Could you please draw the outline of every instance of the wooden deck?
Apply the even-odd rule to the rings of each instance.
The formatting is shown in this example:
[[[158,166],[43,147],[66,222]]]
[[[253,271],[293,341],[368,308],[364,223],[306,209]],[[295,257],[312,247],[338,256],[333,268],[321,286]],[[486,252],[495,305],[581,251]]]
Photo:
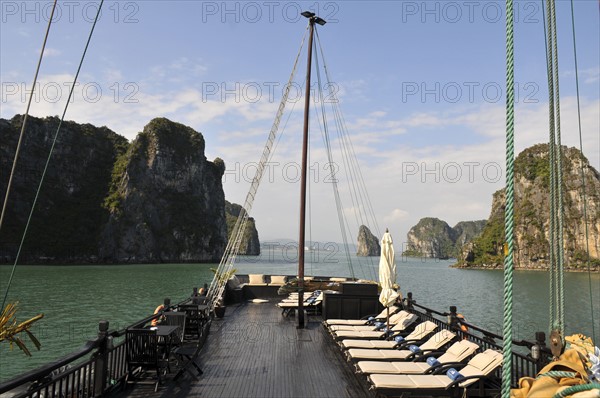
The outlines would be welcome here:
[[[374,396],[368,390],[365,382],[354,375],[349,365],[344,362],[338,348],[322,326],[320,317],[310,316],[307,320],[307,329],[297,330],[294,317],[282,317],[281,312],[275,305],[276,299],[268,303],[259,304],[247,303],[228,307],[225,319],[213,321],[207,342],[198,361],[205,373],[194,381],[188,374],[174,382],[168,380],[155,394],[151,386],[143,385],[129,386],[127,390],[119,394],[120,397],[273,397],[364,397]]]

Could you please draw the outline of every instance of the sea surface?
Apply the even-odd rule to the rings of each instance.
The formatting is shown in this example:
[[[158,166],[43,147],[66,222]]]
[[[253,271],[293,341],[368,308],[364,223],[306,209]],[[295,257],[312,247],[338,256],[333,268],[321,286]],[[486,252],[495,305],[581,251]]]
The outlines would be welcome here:
[[[10,350],[6,342],[0,343],[0,380],[3,381],[65,355],[83,346],[86,340],[96,338],[99,320],[109,320],[111,329],[123,328],[148,315],[168,296],[175,303],[189,296],[195,286],[199,287],[212,280],[211,264],[151,264],[145,265],[18,266],[9,295],[9,301],[20,301],[19,321],[43,312],[44,317],[32,330],[43,345],[40,351],[33,350],[33,345],[27,342],[34,355],[28,358],[17,348]],[[495,270],[467,270],[450,268],[453,260],[425,260],[397,256],[397,274],[402,293],[412,292],[418,303],[442,311],[453,305],[471,322],[501,334],[503,297],[503,272]],[[536,331],[548,331],[549,306],[548,273],[536,271],[517,271],[514,277],[514,335],[516,339],[532,339]],[[334,250],[307,251],[305,275],[352,276],[373,280],[377,279],[378,258],[360,258]],[[566,273],[565,278],[566,302],[566,334],[579,333],[591,336],[592,330],[588,274],[584,273]],[[296,250],[292,247],[283,246],[264,249],[260,257],[239,257],[235,266],[239,274],[256,273],[292,275],[296,273]],[[600,339],[600,274],[594,274],[591,281],[596,312],[595,321],[596,336]],[[0,291],[3,297],[11,268],[4,265],[0,270]]]

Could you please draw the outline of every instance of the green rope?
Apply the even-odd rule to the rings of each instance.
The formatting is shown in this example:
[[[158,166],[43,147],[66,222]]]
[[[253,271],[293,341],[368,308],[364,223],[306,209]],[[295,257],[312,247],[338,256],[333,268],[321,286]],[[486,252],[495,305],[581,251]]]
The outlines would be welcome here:
[[[514,19],[513,0],[506,0],[506,128],[506,199],[505,222],[505,235],[508,247],[508,251],[504,259],[504,293],[503,348],[502,381],[502,398],[510,398],[512,368],[512,337],[513,273],[514,227],[514,103],[515,99],[514,80]]]
[[[586,247],[587,259],[588,281],[589,287],[592,333],[592,341],[597,342],[595,330],[593,296],[590,257],[589,238],[589,234],[587,210],[587,203],[585,179],[583,158],[582,158],[580,171],[582,184],[582,188],[581,195],[583,203],[583,216],[585,228]],[[573,46],[575,70],[575,80],[576,86],[577,106],[578,126],[579,136],[580,151],[583,155],[582,133],[580,103],[577,54],[576,45],[574,10],[573,0],[571,0],[571,12],[572,28]]]
[[[591,383],[589,384],[577,385],[568,387],[554,395],[553,398],[563,398],[578,392],[587,391],[595,389],[600,389],[600,383]]]
[[[561,125],[560,110],[559,72],[558,63],[557,30],[555,6],[555,0],[550,0],[551,17],[552,23],[553,57],[554,92],[555,98],[556,148],[556,184],[558,208],[557,210],[558,232],[556,237],[557,252],[558,256],[557,261],[557,292],[558,296],[557,303],[557,320],[561,336],[564,336],[564,306],[565,302],[564,295],[564,240],[563,236],[564,230],[563,226],[564,220],[563,187],[562,164]]]
[[[556,263],[555,240],[555,221],[556,217],[555,186],[555,176],[554,171],[555,167],[554,150],[554,125],[554,84],[552,64],[551,26],[549,4],[547,0],[546,5],[547,11],[543,20],[546,56],[548,87],[549,103],[549,142],[548,146],[550,175],[549,178],[550,192],[549,243],[549,331],[553,330],[556,326],[554,323],[555,316],[554,311],[555,307],[556,277]],[[542,0],[542,10],[544,10],[543,4]]]
[[[71,100],[76,83],[95,28],[97,22],[101,11],[104,0],[101,0],[92,26],[76,73],[59,123],[52,142],[50,149],[37,189],[30,211],[15,259],[12,272],[6,289],[2,307],[3,309],[7,299],[11,282],[13,278],[14,272],[20,256],[31,221],[48,168],[59,134],[63,122],[69,105]]]
[[[577,374],[576,372],[562,371],[551,371],[544,373],[540,374],[535,378],[538,379],[542,377],[550,377],[558,379],[561,378],[571,378],[576,376]]]

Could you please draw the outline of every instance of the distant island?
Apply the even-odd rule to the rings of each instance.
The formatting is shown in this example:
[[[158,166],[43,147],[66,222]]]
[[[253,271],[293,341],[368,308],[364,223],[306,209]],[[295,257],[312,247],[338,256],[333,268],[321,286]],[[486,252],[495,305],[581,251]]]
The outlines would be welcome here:
[[[442,259],[455,258],[459,257],[463,245],[470,241],[481,233],[486,223],[486,220],[470,221],[464,221],[457,223],[454,227],[450,227],[446,222],[436,218],[427,217],[422,219],[414,226],[409,231],[407,235],[407,248],[402,255],[410,256]]]
[[[497,269],[503,267],[505,193],[503,188],[493,195],[491,214],[487,221],[477,221],[457,224],[453,229],[447,223],[435,218],[424,218],[410,230],[407,237],[408,245],[405,255],[439,258],[458,258],[455,267]],[[515,267],[522,269],[547,269],[549,265],[549,240],[548,236],[549,222],[549,165],[548,144],[539,144],[526,149],[518,155],[515,162]],[[585,176],[587,219],[591,268],[595,271],[600,271],[600,175],[578,149],[563,147],[564,209],[564,236],[566,269],[572,271],[587,270],[586,226],[583,213],[584,203],[581,194],[581,168]]]
[[[380,256],[381,250],[379,240],[370,230],[366,225],[360,225],[357,240],[357,256]]]
[[[156,118],[149,122],[132,142],[107,128],[64,121],[21,256],[21,263],[77,264],[213,262],[220,260],[228,239],[228,226],[242,207],[225,201],[222,179],[226,164],[220,158],[210,161],[206,159],[204,136],[191,128],[164,118]],[[35,192],[59,121],[57,117],[37,118],[29,116],[26,136],[22,146],[4,225],[0,234],[0,264],[13,262]],[[10,120],[0,119],[0,160],[2,169],[10,171],[23,116],[17,115]],[[242,246],[245,254],[258,254],[261,249],[253,218],[249,223]],[[8,173],[3,173],[0,183],[0,192],[4,198],[8,181]]]

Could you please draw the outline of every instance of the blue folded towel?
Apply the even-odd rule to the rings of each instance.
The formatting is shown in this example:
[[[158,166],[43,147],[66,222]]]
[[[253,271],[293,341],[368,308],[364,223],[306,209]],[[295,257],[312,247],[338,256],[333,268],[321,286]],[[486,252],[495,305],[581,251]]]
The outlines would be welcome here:
[[[412,352],[416,354],[417,353],[421,352],[421,350],[419,346],[415,345],[409,345],[408,349]]]
[[[437,358],[433,357],[428,357],[426,361],[431,367],[439,365],[440,363]]]
[[[393,339],[398,343],[400,343],[405,340],[404,337],[400,336],[397,336]]]
[[[458,372],[459,371],[454,368],[450,368],[446,373],[446,374],[452,381],[456,381],[460,379],[464,378],[464,376]]]

